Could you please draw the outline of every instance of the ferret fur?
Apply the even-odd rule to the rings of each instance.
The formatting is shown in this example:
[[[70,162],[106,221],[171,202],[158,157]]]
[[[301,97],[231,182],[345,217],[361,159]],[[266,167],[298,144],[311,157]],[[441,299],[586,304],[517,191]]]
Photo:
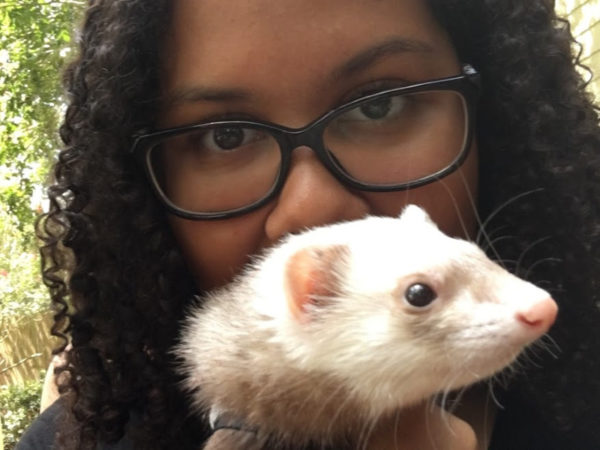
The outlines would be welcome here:
[[[295,449],[311,443],[353,449],[364,431],[381,417],[442,392],[453,390],[487,378],[512,363],[525,347],[545,333],[555,319],[556,305],[547,292],[514,276],[492,261],[473,243],[443,235],[422,209],[409,205],[399,218],[374,217],[317,228],[288,237],[261,256],[231,284],[204,297],[191,310],[176,352],[181,359],[186,384],[200,413],[225,412],[241,420],[248,429],[257,429],[257,442],[293,443]],[[426,284],[436,292],[437,298],[425,307],[414,307],[405,299],[406,288],[416,283]]]

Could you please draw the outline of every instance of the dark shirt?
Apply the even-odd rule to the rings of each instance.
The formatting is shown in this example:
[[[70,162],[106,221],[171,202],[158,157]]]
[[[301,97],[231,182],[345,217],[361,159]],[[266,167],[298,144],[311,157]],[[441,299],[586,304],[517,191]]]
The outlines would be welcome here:
[[[54,443],[60,417],[64,410],[61,400],[54,403],[49,407],[39,416],[34,421],[26,431],[14,450],[43,450],[58,449]],[[126,435],[125,437],[115,444],[98,444],[97,450],[133,450],[133,445]]]
[[[600,431],[594,424],[598,423],[598,417],[596,413],[590,413],[595,417],[591,420],[589,433],[574,432],[569,436],[565,433],[547,425],[544,421],[539,421],[540,416],[534,403],[529,409],[526,402],[520,401],[516,402],[520,407],[511,404],[513,399],[509,396],[502,401],[507,407],[499,411],[495,425],[490,450],[564,450],[568,449],[587,450],[600,450]],[[23,435],[15,450],[42,450],[59,449],[54,444],[55,436],[60,418],[64,410],[60,399],[44,411],[32,424]],[[133,450],[134,446],[126,434],[125,437],[115,444],[97,444],[97,450]],[[235,429],[237,427],[225,424],[225,428]],[[205,437],[196,442],[204,442]],[[595,407],[591,406],[592,410],[596,411]]]

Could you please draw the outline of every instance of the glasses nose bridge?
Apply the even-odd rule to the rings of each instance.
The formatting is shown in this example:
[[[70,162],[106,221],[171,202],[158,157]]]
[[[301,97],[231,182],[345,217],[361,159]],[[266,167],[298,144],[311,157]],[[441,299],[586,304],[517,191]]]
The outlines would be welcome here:
[[[299,129],[290,129],[284,130],[286,152],[290,156],[293,151],[298,148],[303,146],[311,148],[316,153],[320,156],[323,147],[322,138],[322,133],[323,127],[321,121],[317,121]]]

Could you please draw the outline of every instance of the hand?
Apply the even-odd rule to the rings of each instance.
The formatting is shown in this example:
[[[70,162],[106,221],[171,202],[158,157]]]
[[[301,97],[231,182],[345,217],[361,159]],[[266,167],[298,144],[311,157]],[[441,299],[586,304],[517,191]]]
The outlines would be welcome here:
[[[381,421],[372,432],[367,448],[369,450],[477,450],[478,446],[476,434],[472,427],[466,422],[434,405],[425,403],[405,409]]]
[[[241,430],[231,429],[219,429],[213,433],[213,434],[205,444],[202,450],[261,450],[265,447],[256,438],[254,433]]]
[[[472,427],[466,422],[434,405],[424,403],[417,406],[405,409],[379,422],[373,430],[366,450],[478,450],[476,435]],[[202,450],[254,450],[263,449],[263,445],[258,441],[253,433],[229,429],[220,429],[214,433],[205,445]]]

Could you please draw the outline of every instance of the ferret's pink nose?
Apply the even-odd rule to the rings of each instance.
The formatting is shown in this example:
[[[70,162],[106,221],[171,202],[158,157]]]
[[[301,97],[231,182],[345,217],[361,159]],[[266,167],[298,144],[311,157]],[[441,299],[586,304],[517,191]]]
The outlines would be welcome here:
[[[523,310],[517,311],[516,316],[518,320],[528,326],[539,330],[540,333],[545,333],[555,321],[558,310],[558,307],[556,303],[551,297],[549,297],[526,306]]]

